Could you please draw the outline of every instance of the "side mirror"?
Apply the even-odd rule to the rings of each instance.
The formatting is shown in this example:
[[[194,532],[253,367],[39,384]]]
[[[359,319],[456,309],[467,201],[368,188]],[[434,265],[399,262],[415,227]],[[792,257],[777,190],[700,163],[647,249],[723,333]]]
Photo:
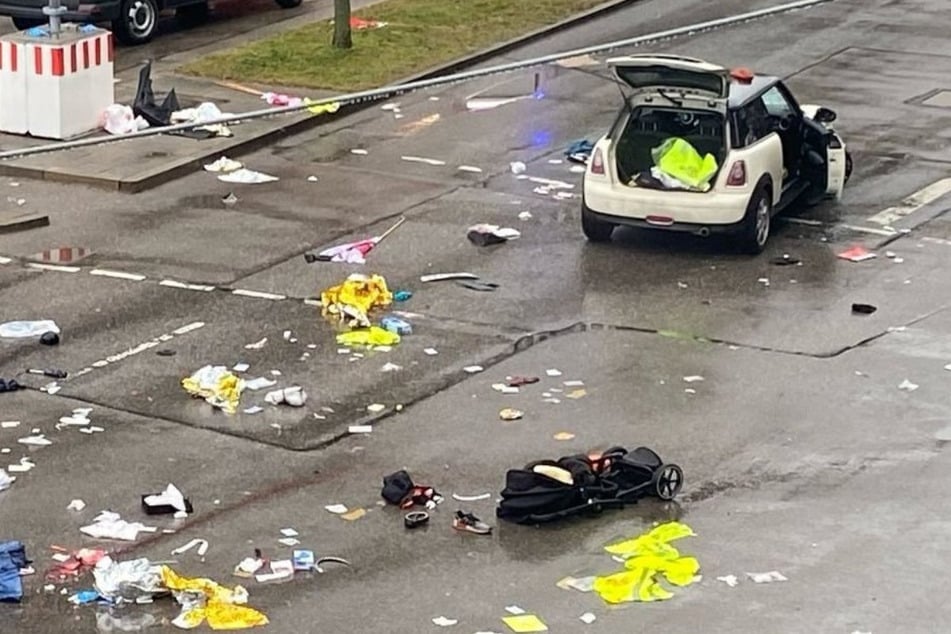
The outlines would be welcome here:
[[[825,124],[830,123],[836,121],[837,115],[833,110],[824,107],[820,107],[817,111],[815,115],[814,120],[818,123]]]

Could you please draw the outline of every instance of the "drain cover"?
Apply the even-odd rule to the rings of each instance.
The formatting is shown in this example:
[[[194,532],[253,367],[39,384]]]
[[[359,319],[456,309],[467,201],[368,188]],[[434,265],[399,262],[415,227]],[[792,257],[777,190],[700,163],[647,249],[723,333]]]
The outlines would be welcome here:
[[[928,98],[922,101],[921,104],[927,106],[947,108],[951,108],[951,90],[941,90]]]

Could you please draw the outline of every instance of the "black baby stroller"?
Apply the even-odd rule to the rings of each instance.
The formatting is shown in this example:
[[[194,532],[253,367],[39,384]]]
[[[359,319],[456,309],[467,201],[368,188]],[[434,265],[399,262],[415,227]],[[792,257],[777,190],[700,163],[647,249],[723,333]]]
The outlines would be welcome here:
[[[645,447],[639,447],[631,452],[621,447],[613,447],[599,456],[574,455],[555,460],[544,460],[531,463],[521,470],[509,470],[506,475],[506,485],[496,512],[498,518],[520,524],[538,524],[587,513],[598,513],[607,508],[620,508],[650,494],[664,500],[672,500],[679,492],[683,483],[683,472],[677,464],[664,464],[655,452]]]

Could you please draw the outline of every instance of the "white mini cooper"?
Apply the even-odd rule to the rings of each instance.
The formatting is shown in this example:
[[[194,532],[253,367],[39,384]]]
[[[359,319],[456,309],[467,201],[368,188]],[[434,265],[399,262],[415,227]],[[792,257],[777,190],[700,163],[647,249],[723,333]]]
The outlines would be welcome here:
[[[589,241],[608,241],[617,225],[691,232],[704,236],[714,233],[734,233],[745,251],[759,254],[769,239],[772,217],[800,197],[814,201],[826,197],[840,198],[853,164],[843,142],[831,125],[837,116],[830,109],[799,104],[779,78],[756,75],[745,69],[733,71],[696,59],[662,55],[635,55],[607,60],[618,78],[632,89],[611,130],[594,145],[583,182],[582,229]],[[711,154],[718,169],[703,187],[682,187],[657,172],[655,149],[674,137],[687,141],[701,156]]]

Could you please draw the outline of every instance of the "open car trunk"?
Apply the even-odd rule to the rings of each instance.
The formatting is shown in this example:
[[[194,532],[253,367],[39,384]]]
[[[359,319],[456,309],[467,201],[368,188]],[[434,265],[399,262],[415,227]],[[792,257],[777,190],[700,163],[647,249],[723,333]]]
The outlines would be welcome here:
[[[714,182],[726,155],[726,130],[724,117],[721,113],[710,110],[647,105],[640,105],[631,109],[624,124],[614,137],[614,156],[620,181],[626,185],[652,187],[661,189],[676,188],[667,186],[652,175],[652,170],[656,165],[653,151],[671,139],[682,139],[693,147],[701,157],[710,154],[716,161],[717,170],[708,182]]]

